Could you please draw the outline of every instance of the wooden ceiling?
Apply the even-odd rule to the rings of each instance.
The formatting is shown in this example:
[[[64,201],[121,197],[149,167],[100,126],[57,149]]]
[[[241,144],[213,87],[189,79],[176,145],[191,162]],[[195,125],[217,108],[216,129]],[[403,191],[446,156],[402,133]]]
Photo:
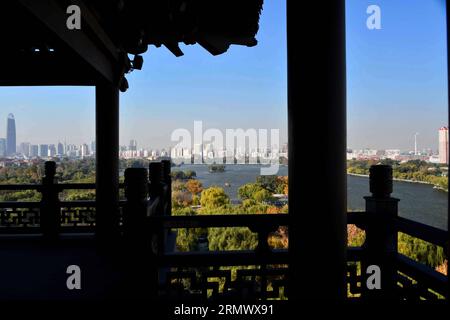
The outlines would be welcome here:
[[[180,42],[188,45],[199,44],[214,55],[223,54],[232,45],[255,46],[257,42],[255,37],[258,30],[259,18],[262,8],[262,0],[159,0],[145,1],[123,0],[7,0],[2,3],[0,14],[1,68],[0,85],[94,85],[100,81],[108,81],[120,84],[126,74],[133,66],[133,61],[128,56],[144,53],[150,45],[165,47],[178,57],[183,54],[179,46]],[[67,30],[66,21],[69,16],[66,12],[67,7],[74,4],[80,6],[82,19],[81,30]]]

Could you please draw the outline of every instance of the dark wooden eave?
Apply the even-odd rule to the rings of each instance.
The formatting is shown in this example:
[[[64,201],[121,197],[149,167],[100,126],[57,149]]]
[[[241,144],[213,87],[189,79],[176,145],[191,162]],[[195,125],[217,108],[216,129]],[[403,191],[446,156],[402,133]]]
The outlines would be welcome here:
[[[146,1],[118,0],[105,1],[97,0],[84,1],[80,0],[12,0],[3,2],[0,14],[0,30],[2,45],[0,56],[2,63],[2,71],[0,77],[0,85],[26,86],[31,85],[92,85],[105,81],[119,85],[126,73],[130,71],[132,64],[128,55],[140,54],[147,51],[149,45],[164,46],[177,56],[183,55],[178,43],[191,44],[199,44],[214,55],[223,54],[233,44],[249,46],[256,45],[255,35],[258,30],[259,17],[262,7],[262,0],[230,0],[226,1],[200,0],[164,0]],[[78,31],[66,29],[66,8],[72,4],[79,5],[82,13],[82,28]]]

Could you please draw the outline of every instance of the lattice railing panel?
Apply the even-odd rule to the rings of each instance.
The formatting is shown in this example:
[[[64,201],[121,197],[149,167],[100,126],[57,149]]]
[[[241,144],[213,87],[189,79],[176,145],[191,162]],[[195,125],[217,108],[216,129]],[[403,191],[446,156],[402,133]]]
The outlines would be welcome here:
[[[39,227],[40,219],[40,212],[39,208],[0,208],[0,227],[21,227],[25,228],[32,227]]]
[[[402,300],[414,301],[415,300],[438,300],[445,299],[445,297],[437,292],[432,290],[428,285],[425,285],[419,281],[416,280],[412,277],[401,272],[398,272],[398,276],[397,281],[399,298]]]
[[[163,295],[173,299],[193,299],[197,298],[214,300],[219,299],[267,300],[276,299],[287,299],[288,282],[287,279],[288,270],[287,266],[272,266],[268,267],[254,266],[241,266],[237,267],[225,267],[215,268],[211,267],[199,268],[171,268],[160,271],[160,279],[164,279],[160,288]]]
[[[61,210],[61,226],[65,227],[72,226],[70,227],[85,226],[95,226],[95,207],[62,207]]]
[[[361,297],[362,289],[361,263],[360,261],[353,261],[347,263],[347,276],[346,280],[347,286],[347,297],[350,298],[357,298]]]

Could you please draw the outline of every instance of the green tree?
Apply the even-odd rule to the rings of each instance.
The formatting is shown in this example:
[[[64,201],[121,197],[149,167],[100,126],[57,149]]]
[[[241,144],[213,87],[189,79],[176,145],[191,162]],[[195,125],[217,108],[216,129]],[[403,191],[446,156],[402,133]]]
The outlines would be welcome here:
[[[200,203],[202,207],[209,208],[217,208],[225,206],[230,204],[230,202],[229,198],[225,192],[223,188],[217,187],[211,187],[206,189],[201,192]]]
[[[264,189],[263,189],[254,193],[253,198],[256,202],[260,203],[269,200],[271,197],[271,193],[268,191]]]
[[[246,184],[242,185],[244,186],[239,187],[238,192],[238,197],[242,200],[250,199],[254,199],[254,194],[259,191],[263,190],[263,188],[257,183],[250,183]]]

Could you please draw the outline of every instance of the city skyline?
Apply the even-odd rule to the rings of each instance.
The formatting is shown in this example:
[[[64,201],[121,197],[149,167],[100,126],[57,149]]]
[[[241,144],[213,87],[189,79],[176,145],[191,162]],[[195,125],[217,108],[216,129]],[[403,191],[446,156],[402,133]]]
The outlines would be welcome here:
[[[142,71],[128,75],[131,86],[127,93],[121,95],[120,126],[120,145],[127,145],[130,140],[136,139],[142,147],[159,149],[171,147],[170,134],[178,128],[191,128],[194,121],[202,120],[207,128],[217,128],[223,131],[227,128],[251,128],[280,129],[280,141],[287,141],[286,49],[284,1],[266,0],[262,14],[257,46],[250,48],[231,47],[227,55],[213,57],[197,46],[181,46],[186,55],[177,59],[168,50],[151,48],[144,56],[144,66]],[[361,0],[347,3],[347,93],[348,147],[356,149],[364,148],[414,150],[414,134],[418,132],[418,149],[429,148],[437,150],[436,128],[447,125],[447,74],[445,32],[445,6],[438,1],[377,1],[382,13],[382,30],[368,30],[366,26],[366,10],[371,1]],[[16,115],[17,141],[26,141],[36,144],[57,140],[80,144],[92,141],[95,134],[95,93],[93,87],[48,87],[38,88],[9,87],[0,89],[0,119],[5,119],[10,112]],[[0,120],[0,138],[5,134],[4,121]],[[403,10],[403,5],[408,5],[409,11]]]

